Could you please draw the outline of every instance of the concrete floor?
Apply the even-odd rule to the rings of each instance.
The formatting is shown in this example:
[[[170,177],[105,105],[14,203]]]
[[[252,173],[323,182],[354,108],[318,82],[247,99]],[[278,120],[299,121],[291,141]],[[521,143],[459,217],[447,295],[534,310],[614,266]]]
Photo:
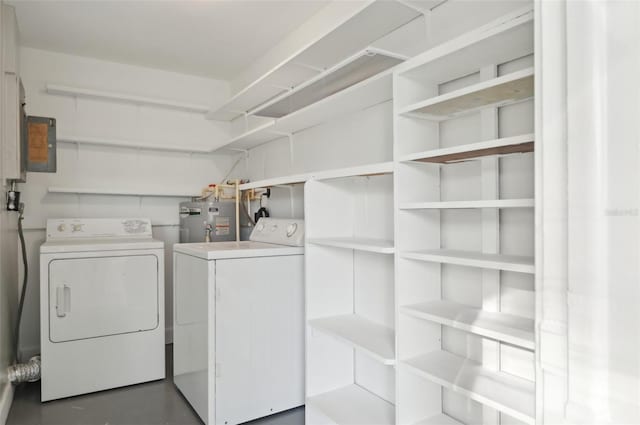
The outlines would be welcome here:
[[[23,384],[17,388],[6,425],[181,425],[202,424],[199,418],[172,383],[172,355],[171,346],[167,346],[167,376],[165,380],[147,383],[44,403],[40,403],[40,383]],[[299,408],[247,423],[253,425],[304,425],[304,408]]]

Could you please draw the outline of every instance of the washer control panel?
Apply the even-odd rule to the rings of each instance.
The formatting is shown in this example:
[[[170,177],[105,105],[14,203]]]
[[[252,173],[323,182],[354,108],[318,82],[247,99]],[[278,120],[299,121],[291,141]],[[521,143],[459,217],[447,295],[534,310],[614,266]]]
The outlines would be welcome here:
[[[108,238],[113,237],[122,238],[151,237],[151,223],[149,218],[121,218],[119,219],[51,219],[47,220],[47,240],[73,239],[82,238]]]
[[[291,246],[304,246],[304,220],[294,219],[283,219],[264,217],[258,221],[250,236],[250,240],[260,242]]]

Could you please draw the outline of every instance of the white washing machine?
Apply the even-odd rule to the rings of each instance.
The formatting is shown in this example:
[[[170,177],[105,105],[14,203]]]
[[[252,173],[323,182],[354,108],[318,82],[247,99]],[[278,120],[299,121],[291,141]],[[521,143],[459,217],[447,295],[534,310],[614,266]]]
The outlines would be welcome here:
[[[41,400],[45,401],[165,378],[164,327],[164,242],[152,239],[150,219],[56,219],[47,221],[47,238],[40,248],[41,350],[42,372]]]
[[[302,220],[262,218],[252,232],[250,241],[232,242],[175,244],[174,252],[174,382],[201,418],[206,424],[233,425],[304,405],[304,224]]]

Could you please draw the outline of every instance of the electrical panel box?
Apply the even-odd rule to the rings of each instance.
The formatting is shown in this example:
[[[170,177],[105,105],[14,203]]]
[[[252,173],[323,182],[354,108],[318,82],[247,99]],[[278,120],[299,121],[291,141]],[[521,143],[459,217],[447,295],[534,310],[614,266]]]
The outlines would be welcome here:
[[[56,144],[56,120],[53,118],[44,117],[28,116],[26,120],[26,139],[23,145],[24,152],[23,155],[26,161],[26,170],[30,172],[56,172],[57,167]]]

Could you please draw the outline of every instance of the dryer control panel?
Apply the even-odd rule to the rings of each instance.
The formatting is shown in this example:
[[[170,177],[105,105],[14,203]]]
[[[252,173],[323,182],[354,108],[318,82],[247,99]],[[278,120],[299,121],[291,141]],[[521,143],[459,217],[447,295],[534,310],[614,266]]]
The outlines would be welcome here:
[[[294,219],[282,219],[266,217],[262,217],[257,223],[250,236],[250,240],[260,242],[291,246],[304,246],[304,220]]]
[[[47,241],[84,238],[152,238],[151,220],[147,218],[85,219],[71,218],[73,219],[49,219],[46,226],[47,236]]]

